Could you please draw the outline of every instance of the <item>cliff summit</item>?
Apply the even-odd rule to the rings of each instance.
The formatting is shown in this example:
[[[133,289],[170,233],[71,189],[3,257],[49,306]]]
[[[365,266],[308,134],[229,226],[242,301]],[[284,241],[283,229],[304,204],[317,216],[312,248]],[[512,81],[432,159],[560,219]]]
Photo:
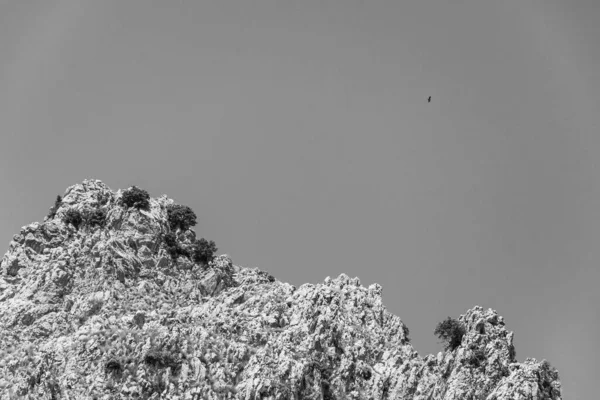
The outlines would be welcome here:
[[[0,264],[0,400],[17,399],[253,399],[478,400],[561,400],[561,387],[556,369],[547,362],[529,358],[521,363],[516,361],[512,334],[495,310],[475,306],[463,315],[440,324],[435,331],[447,340],[447,347],[436,355],[420,357],[410,344],[409,331],[400,318],[388,312],[382,302],[382,286],[376,283],[364,288],[358,279],[342,274],[334,279],[328,277],[320,284],[289,285],[262,270],[234,265],[228,255],[217,255],[215,242],[197,238],[192,228],[196,223],[195,213],[165,196],[150,198],[145,191],[134,187],[114,192],[99,180],[86,180],[67,189],[63,197],[59,196],[44,221],[25,226],[13,238]]]

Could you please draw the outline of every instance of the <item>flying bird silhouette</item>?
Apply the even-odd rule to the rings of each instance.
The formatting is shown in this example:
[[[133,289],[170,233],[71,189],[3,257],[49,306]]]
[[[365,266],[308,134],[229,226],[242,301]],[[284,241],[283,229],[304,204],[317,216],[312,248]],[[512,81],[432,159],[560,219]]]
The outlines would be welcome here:
[[[429,96],[428,99],[428,103],[432,102],[431,101],[431,98],[433,97]]]

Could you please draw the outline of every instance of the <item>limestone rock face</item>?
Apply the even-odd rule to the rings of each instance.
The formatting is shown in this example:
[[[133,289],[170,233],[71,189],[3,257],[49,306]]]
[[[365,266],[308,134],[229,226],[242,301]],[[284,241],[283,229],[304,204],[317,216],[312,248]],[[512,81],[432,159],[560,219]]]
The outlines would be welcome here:
[[[522,364],[516,361],[512,333],[506,330],[504,320],[493,310],[476,306],[457,318],[467,330],[459,347],[421,358],[411,345],[406,325],[382,305],[382,286],[374,284],[364,288],[358,279],[343,274],[334,279],[327,277],[322,284],[304,284],[298,288],[279,281],[264,271],[236,266],[226,254],[217,257],[207,265],[199,265],[186,257],[170,258],[162,238],[169,230],[166,207],[174,202],[165,195],[151,200],[149,212],[123,206],[121,189],[115,193],[96,179],[69,187],[54,217],[25,226],[14,236],[0,264],[0,399],[26,398],[45,399],[303,399],[526,400],[562,399],[558,372],[545,360],[526,359]],[[104,227],[82,225],[77,229],[61,220],[69,209],[84,211],[105,209],[107,218]],[[178,242],[184,247],[192,244],[196,235],[190,230],[176,233]]]

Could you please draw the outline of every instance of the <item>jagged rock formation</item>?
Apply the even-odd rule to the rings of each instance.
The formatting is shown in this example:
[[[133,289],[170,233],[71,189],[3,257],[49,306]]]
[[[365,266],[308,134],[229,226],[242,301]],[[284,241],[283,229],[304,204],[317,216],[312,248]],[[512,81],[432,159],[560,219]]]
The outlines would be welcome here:
[[[407,328],[400,318],[387,312],[382,303],[380,284],[362,287],[358,279],[343,275],[317,285],[305,284],[298,288],[279,281],[264,271],[234,266],[226,255],[217,256],[206,268],[183,256],[174,261],[167,253],[161,236],[170,231],[165,208],[174,202],[165,196],[150,200],[150,211],[124,207],[120,201],[123,192],[113,192],[99,180],[88,180],[69,188],[54,216],[24,227],[13,239],[0,265],[0,398],[71,399],[367,399],[472,400],[562,399],[557,371],[546,362],[528,359],[523,363],[516,362],[512,334],[494,310],[475,307],[459,317],[467,330],[458,348],[421,358],[411,346]],[[82,226],[78,229],[61,221],[68,209],[91,210],[100,208],[107,212],[105,227]],[[196,238],[191,229],[176,234],[183,246]]]

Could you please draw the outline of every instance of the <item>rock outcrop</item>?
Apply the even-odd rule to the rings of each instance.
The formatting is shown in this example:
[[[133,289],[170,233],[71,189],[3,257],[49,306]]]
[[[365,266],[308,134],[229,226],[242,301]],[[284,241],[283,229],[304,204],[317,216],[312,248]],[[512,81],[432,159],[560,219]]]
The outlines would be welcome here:
[[[165,195],[151,200],[148,211],[122,205],[122,190],[115,193],[97,179],[69,187],[53,217],[23,227],[13,238],[0,264],[0,399],[75,399],[308,399],[523,400],[562,399],[558,372],[544,360],[527,359],[522,364],[516,361],[512,332],[507,331],[502,317],[493,310],[476,306],[458,318],[466,332],[457,348],[421,358],[411,345],[406,325],[383,306],[381,285],[361,286],[359,279],[342,275],[334,279],[327,277],[321,285],[305,284],[297,288],[279,281],[264,271],[236,266],[226,254],[215,257],[206,267],[184,257],[170,258],[162,239],[170,231],[166,208],[175,203]],[[69,209],[82,211],[105,210],[107,223],[102,227],[83,225],[77,229],[62,219]],[[182,247],[196,240],[193,230],[175,232]]]

